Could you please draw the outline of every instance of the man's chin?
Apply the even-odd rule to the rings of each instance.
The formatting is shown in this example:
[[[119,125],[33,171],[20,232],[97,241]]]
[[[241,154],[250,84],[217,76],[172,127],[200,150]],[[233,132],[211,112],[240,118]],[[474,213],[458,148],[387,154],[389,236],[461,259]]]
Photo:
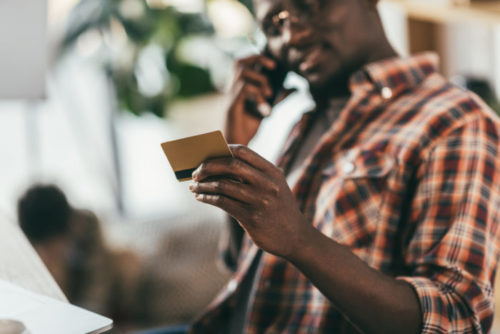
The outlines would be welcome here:
[[[324,76],[324,73],[314,73],[306,75],[302,75],[308,83],[310,88],[311,92],[328,90],[330,81],[327,77]]]
[[[342,95],[349,94],[348,81],[348,77],[344,76],[328,76],[323,73],[315,73],[307,76],[303,76],[309,84],[310,91],[313,95],[320,94],[322,95],[327,94],[331,96]]]
[[[324,85],[326,82],[327,81],[323,79],[322,73],[316,72],[314,73],[312,73],[304,75],[303,76],[308,82],[310,85],[311,86],[317,86]]]

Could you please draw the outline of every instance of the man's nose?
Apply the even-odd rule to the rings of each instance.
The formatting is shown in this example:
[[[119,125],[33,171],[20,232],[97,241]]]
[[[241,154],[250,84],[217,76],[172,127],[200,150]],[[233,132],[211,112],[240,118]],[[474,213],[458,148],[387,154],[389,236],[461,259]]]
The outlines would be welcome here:
[[[289,47],[295,48],[299,48],[304,45],[310,42],[313,35],[313,31],[311,28],[311,24],[306,24],[296,16],[290,16],[290,18],[285,26],[283,33],[283,43]]]

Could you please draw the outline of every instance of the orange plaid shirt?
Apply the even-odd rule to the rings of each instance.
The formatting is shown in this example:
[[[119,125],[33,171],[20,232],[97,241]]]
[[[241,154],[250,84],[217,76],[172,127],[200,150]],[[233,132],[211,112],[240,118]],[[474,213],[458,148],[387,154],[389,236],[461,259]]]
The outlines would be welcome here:
[[[351,98],[305,163],[302,175],[293,189],[303,213],[317,229],[339,243],[345,245],[370,266],[387,275],[411,284],[419,298],[422,314],[422,333],[487,333],[491,329],[494,308],[493,285],[499,249],[500,193],[500,120],[477,96],[451,84],[436,72],[438,60],[434,54],[426,53],[407,59],[391,59],[371,64],[354,74],[350,80]],[[245,333],[357,333],[356,329],[338,309],[295,267],[283,259],[263,252],[245,327]],[[222,333],[240,291],[239,286],[258,250],[247,238],[240,256],[238,268],[234,276],[205,313],[191,328],[193,333]],[[286,171],[315,115],[308,112],[292,132],[280,164]]]

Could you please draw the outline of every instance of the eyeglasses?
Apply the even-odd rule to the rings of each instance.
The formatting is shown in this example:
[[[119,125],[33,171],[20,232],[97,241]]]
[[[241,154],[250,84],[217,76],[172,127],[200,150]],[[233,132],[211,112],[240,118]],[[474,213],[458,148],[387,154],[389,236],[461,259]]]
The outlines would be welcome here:
[[[278,36],[283,33],[286,26],[292,27],[293,26],[308,27],[314,25],[323,19],[319,0],[300,0],[300,6],[298,3],[296,10],[291,11],[287,9],[284,9],[269,16],[263,21],[262,26],[264,34],[268,37]],[[295,0],[297,1],[299,4],[299,0]],[[332,0],[325,0],[330,1]]]
[[[315,19],[316,11],[308,9],[310,10],[303,10],[299,12],[299,15],[295,15],[291,14],[288,10],[283,10],[279,12],[271,17],[271,30],[275,33],[281,31],[287,22],[290,23],[296,23],[300,22],[308,25]]]
[[[281,34],[286,23],[292,21],[296,22],[296,18],[291,16],[290,12],[286,10],[283,10],[272,16],[270,22],[264,26],[264,31],[267,36],[273,36]]]
[[[277,26],[283,26],[286,21],[286,20],[290,19],[290,15],[289,11],[285,10],[282,11],[274,15],[271,19],[274,25]]]

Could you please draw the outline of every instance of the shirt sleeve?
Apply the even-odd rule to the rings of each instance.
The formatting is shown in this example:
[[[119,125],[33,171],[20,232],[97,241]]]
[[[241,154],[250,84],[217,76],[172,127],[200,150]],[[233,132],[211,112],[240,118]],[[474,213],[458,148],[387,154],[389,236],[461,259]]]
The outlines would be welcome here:
[[[244,231],[235,219],[227,215],[227,225],[222,234],[218,244],[219,252],[219,259],[218,263],[223,267],[230,271],[234,272],[237,270],[238,262],[242,248],[243,244]]]
[[[409,275],[398,279],[406,281],[414,288],[420,302],[422,317],[423,315],[421,333],[488,333],[492,325],[494,308],[493,285],[499,249],[498,231],[500,215],[500,168],[498,124],[485,117],[476,117],[452,131],[434,146],[418,172],[418,183],[411,207],[409,225],[413,232],[407,235],[404,258],[409,269]]]

